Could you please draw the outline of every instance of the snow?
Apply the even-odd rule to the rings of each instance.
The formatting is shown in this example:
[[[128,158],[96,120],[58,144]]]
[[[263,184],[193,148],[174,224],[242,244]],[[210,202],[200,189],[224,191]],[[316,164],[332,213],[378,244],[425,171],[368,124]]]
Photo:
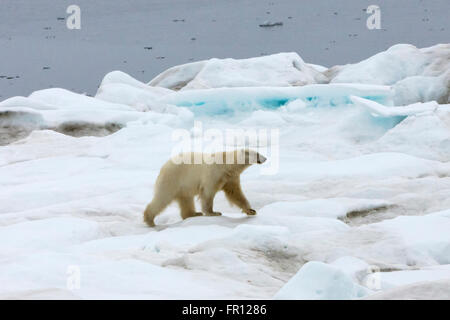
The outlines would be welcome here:
[[[429,102],[425,103],[417,103],[409,105],[406,107],[396,106],[398,107],[386,107],[374,101],[358,97],[352,96],[350,98],[354,103],[366,108],[372,113],[378,116],[385,117],[404,117],[417,114],[436,111],[439,106],[439,104],[434,101]]]
[[[449,98],[450,90],[449,92],[450,82],[450,74],[448,71],[447,74],[443,74],[439,76],[412,76],[399,81],[393,86],[394,93],[394,103],[398,105],[409,105],[417,102],[436,101],[443,104],[450,102]]]
[[[62,246],[68,246],[90,240],[94,239],[102,233],[98,223],[82,219],[70,218],[52,218],[52,219],[32,221],[26,222],[0,227],[1,248],[2,252],[19,253],[31,253],[41,250],[56,250]],[[49,236],[49,230],[53,230]],[[22,236],[25,232],[26,237]]]
[[[115,71],[109,73],[104,77],[95,97],[95,98],[114,103],[130,106],[139,111],[144,111],[155,110],[159,111],[167,109],[166,105],[157,106],[156,100],[164,95],[172,93],[172,90],[156,87],[151,87],[143,83],[120,71]]]
[[[418,102],[423,102],[435,100],[442,104],[449,103],[450,84],[450,44],[441,44],[427,48],[419,49],[413,45],[403,44],[397,44],[386,50],[358,63],[344,66],[335,69],[329,72],[331,76],[331,83],[359,83],[383,85],[392,85],[395,92],[395,96],[394,100],[396,105],[406,105]]]
[[[126,106],[99,101],[90,97],[74,93],[64,89],[45,89],[33,93],[27,98],[22,98],[18,99],[14,98],[9,99],[1,103],[0,107],[3,112],[10,112],[13,118],[16,113],[25,112],[31,115],[39,114],[43,120],[40,124],[40,128],[55,127],[67,121],[76,122],[86,122],[100,124],[98,123],[117,122],[123,124],[130,120],[135,120],[140,116],[131,108]]]
[[[317,71],[322,73],[328,70],[328,67],[327,67],[320,65],[308,63],[309,66]]]
[[[380,139],[377,144],[377,149],[408,153],[415,156],[436,160],[437,159],[450,159],[450,132],[449,128],[450,112],[448,112],[450,105],[441,105],[433,112],[427,112],[409,116],[382,137]]]
[[[352,83],[320,83],[309,76],[331,71],[305,63],[295,54],[286,54],[239,60],[216,59],[175,67],[152,80],[154,85],[148,85],[120,71],[107,73],[94,98],[59,88],[39,90],[26,97],[13,97],[0,103],[0,298],[127,299],[316,299],[404,298],[447,297],[450,259],[450,105],[440,103],[434,94],[424,95],[425,86],[416,87],[416,77],[432,77],[430,92],[440,92],[442,83],[435,79],[447,74],[436,69],[438,65],[445,67],[446,45],[419,50],[409,46],[397,46],[359,65],[341,67],[336,79],[345,79]],[[242,189],[258,215],[248,216],[228,204],[222,192],[217,194],[214,207],[222,216],[181,219],[177,205],[173,203],[155,220],[157,227],[150,229],[143,223],[142,212],[151,199],[155,181],[161,167],[176,146],[173,133],[183,133],[192,139],[192,148],[209,148],[213,143],[205,138],[211,128],[224,135],[229,130],[265,130],[274,135],[254,147],[270,159],[266,164],[249,168],[241,176]],[[404,97],[410,89],[418,94],[406,105],[398,102],[401,85],[405,85]],[[80,271],[80,288],[68,288],[72,267]],[[415,59],[409,66],[403,64],[402,54]],[[361,72],[371,71],[375,80],[368,84],[368,75]],[[296,60],[304,72],[287,64]],[[389,69],[391,59],[401,65]],[[311,84],[294,83],[300,78]],[[224,144],[223,149],[241,147]]]
[[[450,234],[447,233],[450,227],[450,218],[434,214],[420,217],[407,217],[401,216],[390,220],[386,220],[371,226],[376,229],[381,229],[385,232],[393,234],[396,238],[404,244],[402,250],[407,257],[409,264],[420,263],[418,261],[431,260],[432,264],[450,264]]]
[[[420,270],[400,271],[387,272],[382,274],[380,278],[381,282],[381,289],[389,289],[395,287],[406,286],[415,283],[426,281],[431,281],[446,280],[450,279],[450,265],[445,265],[441,266],[435,267],[430,267],[424,268]]]
[[[348,275],[352,277],[353,280],[357,281],[360,274],[363,273],[367,273],[367,272],[370,267],[371,266],[364,261],[360,259],[354,257],[348,256],[344,256],[337,259],[331,263],[332,266],[337,268],[341,270]]]
[[[360,298],[366,295],[368,290],[354,283],[349,276],[335,267],[319,262],[309,262],[301,268],[297,274],[286,283],[274,297],[275,299],[292,300],[306,300],[310,299],[325,300],[350,299]]]
[[[184,90],[214,88],[229,87],[249,87],[278,86],[282,87],[289,86],[299,86],[326,81],[326,78],[314,68],[306,64],[297,53],[281,53],[272,55],[254,58],[235,60],[237,59],[212,59],[205,61],[196,62],[170,68],[149,82],[150,86]]]
[[[427,48],[419,49],[413,45],[403,44],[397,44],[386,50],[356,64],[347,66],[332,80],[332,82],[347,83],[361,83],[385,85],[392,85],[403,79],[414,76],[438,76],[444,73],[448,70],[450,61],[448,59],[450,52],[450,44],[442,44]]]
[[[99,89],[101,92],[98,97],[90,97],[59,88],[47,89],[34,92],[28,97],[13,97],[0,103],[0,128],[11,128],[28,132],[37,129],[49,129],[75,136],[92,135],[107,135],[119,130],[130,122],[139,120],[145,122],[159,123],[176,126],[182,126],[193,121],[193,114],[188,110],[168,105],[159,105],[154,102],[156,98],[168,93],[164,90],[149,90],[138,88],[137,84],[127,85],[134,80],[122,75],[124,82],[117,83],[118,87],[114,83],[110,83],[114,77],[106,77],[106,84]],[[15,141],[14,136],[13,139],[6,139],[7,142]]]
[[[450,285],[450,279],[446,279],[444,280],[430,281],[426,281],[398,287],[368,296],[366,299],[375,300],[446,300],[450,299],[450,292],[448,289]]]
[[[203,68],[206,65],[207,61],[199,61],[191,63],[185,64],[178,66],[172,67],[157,76],[148,83],[149,86],[159,87],[164,88],[168,88],[174,90],[179,90],[186,86],[190,81],[192,81]]]

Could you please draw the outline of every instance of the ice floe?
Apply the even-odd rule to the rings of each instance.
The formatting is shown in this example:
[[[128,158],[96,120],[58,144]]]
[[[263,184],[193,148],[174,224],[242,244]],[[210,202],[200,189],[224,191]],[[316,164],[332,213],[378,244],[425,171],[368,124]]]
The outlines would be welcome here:
[[[294,52],[247,59],[213,59],[172,67],[146,84],[120,71],[113,71],[105,76],[95,97],[56,88],[36,91],[25,97],[13,97],[0,103],[0,298],[41,298],[86,299],[93,298],[182,299],[359,299],[448,298],[450,243],[450,108],[448,102],[449,46],[445,44],[422,49],[407,45],[397,45],[360,63],[329,68],[306,63]],[[170,156],[176,144],[172,136],[176,129],[184,131],[194,143],[204,140],[204,131],[212,129],[222,133],[237,129],[272,131],[278,133],[263,143],[251,145],[279,163],[277,169],[267,176],[257,167],[250,167],[241,177],[242,188],[258,215],[247,216],[229,204],[221,192],[215,198],[215,208],[224,214],[216,217],[203,216],[182,220],[175,204],[169,206],[156,220],[157,228],[150,229],[143,223],[142,212],[151,198],[155,180],[161,166]],[[70,286],[73,273],[79,273],[79,288]]]
[[[314,68],[305,63],[297,53],[281,53],[272,55],[254,58],[235,60],[237,59],[212,59],[204,61],[191,63],[179,66],[173,67],[165,71],[149,82],[150,86],[164,87],[171,89],[179,89],[184,90],[229,87],[294,86],[299,86],[326,81],[326,78]]]

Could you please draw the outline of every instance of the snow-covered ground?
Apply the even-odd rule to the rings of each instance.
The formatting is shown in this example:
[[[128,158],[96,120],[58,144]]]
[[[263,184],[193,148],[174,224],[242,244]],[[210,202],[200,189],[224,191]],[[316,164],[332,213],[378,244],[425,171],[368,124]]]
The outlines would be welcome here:
[[[294,52],[243,60],[215,59],[175,67],[144,84],[119,70],[105,75],[95,98],[56,88],[37,91],[26,97],[13,97],[0,103],[0,298],[37,298],[240,299],[317,299],[450,298],[450,119],[449,82],[450,44],[420,50],[410,45],[399,45],[357,64],[328,69],[307,63]],[[160,168],[177,146],[173,133],[185,128],[198,143],[206,130],[251,129],[280,133],[258,149],[270,159],[263,167],[252,166],[241,177],[244,192],[258,215],[248,217],[229,205],[221,192],[216,196],[215,209],[224,213],[219,217],[195,217],[182,221],[175,203],[156,219],[157,228],[146,227],[142,218],[144,208],[151,199],[154,183]]]

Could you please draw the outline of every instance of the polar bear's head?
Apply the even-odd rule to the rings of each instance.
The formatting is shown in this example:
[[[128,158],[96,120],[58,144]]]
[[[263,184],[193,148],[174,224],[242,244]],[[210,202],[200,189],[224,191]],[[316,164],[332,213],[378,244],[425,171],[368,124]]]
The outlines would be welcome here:
[[[240,151],[244,153],[245,164],[251,165],[254,164],[260,164],[264,163],[267,159],[262,155],[255,151],[250,149],[244,149]]]

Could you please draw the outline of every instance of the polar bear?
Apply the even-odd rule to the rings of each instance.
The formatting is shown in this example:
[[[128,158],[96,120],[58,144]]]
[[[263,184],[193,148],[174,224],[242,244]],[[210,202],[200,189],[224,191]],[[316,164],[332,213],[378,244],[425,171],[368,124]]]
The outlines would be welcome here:
[[[256,211],[251,208],[249,203],[242,191],[240,183],[240,174],[251,165],[255,163],[262,164],[267,159],[256,151],[245,149],[231,151],[210,154],[200,153],[182,153],[166,162],[161,169],[155,184],[153,199],[144,212],[144,220],[149,226],[154,227],[154,218],[159,214],[174,200],[178,202],[183,220],[189,217],[199,216],[204,214],[208,216],[218,216],[222,213],[213,211],[213,201],[216,194],[220,190],[224,191],[229,203],[239,206],[246,215],[255,215]],[[194,198],[197,194],[201,201],[202,212],[195,212]]]

